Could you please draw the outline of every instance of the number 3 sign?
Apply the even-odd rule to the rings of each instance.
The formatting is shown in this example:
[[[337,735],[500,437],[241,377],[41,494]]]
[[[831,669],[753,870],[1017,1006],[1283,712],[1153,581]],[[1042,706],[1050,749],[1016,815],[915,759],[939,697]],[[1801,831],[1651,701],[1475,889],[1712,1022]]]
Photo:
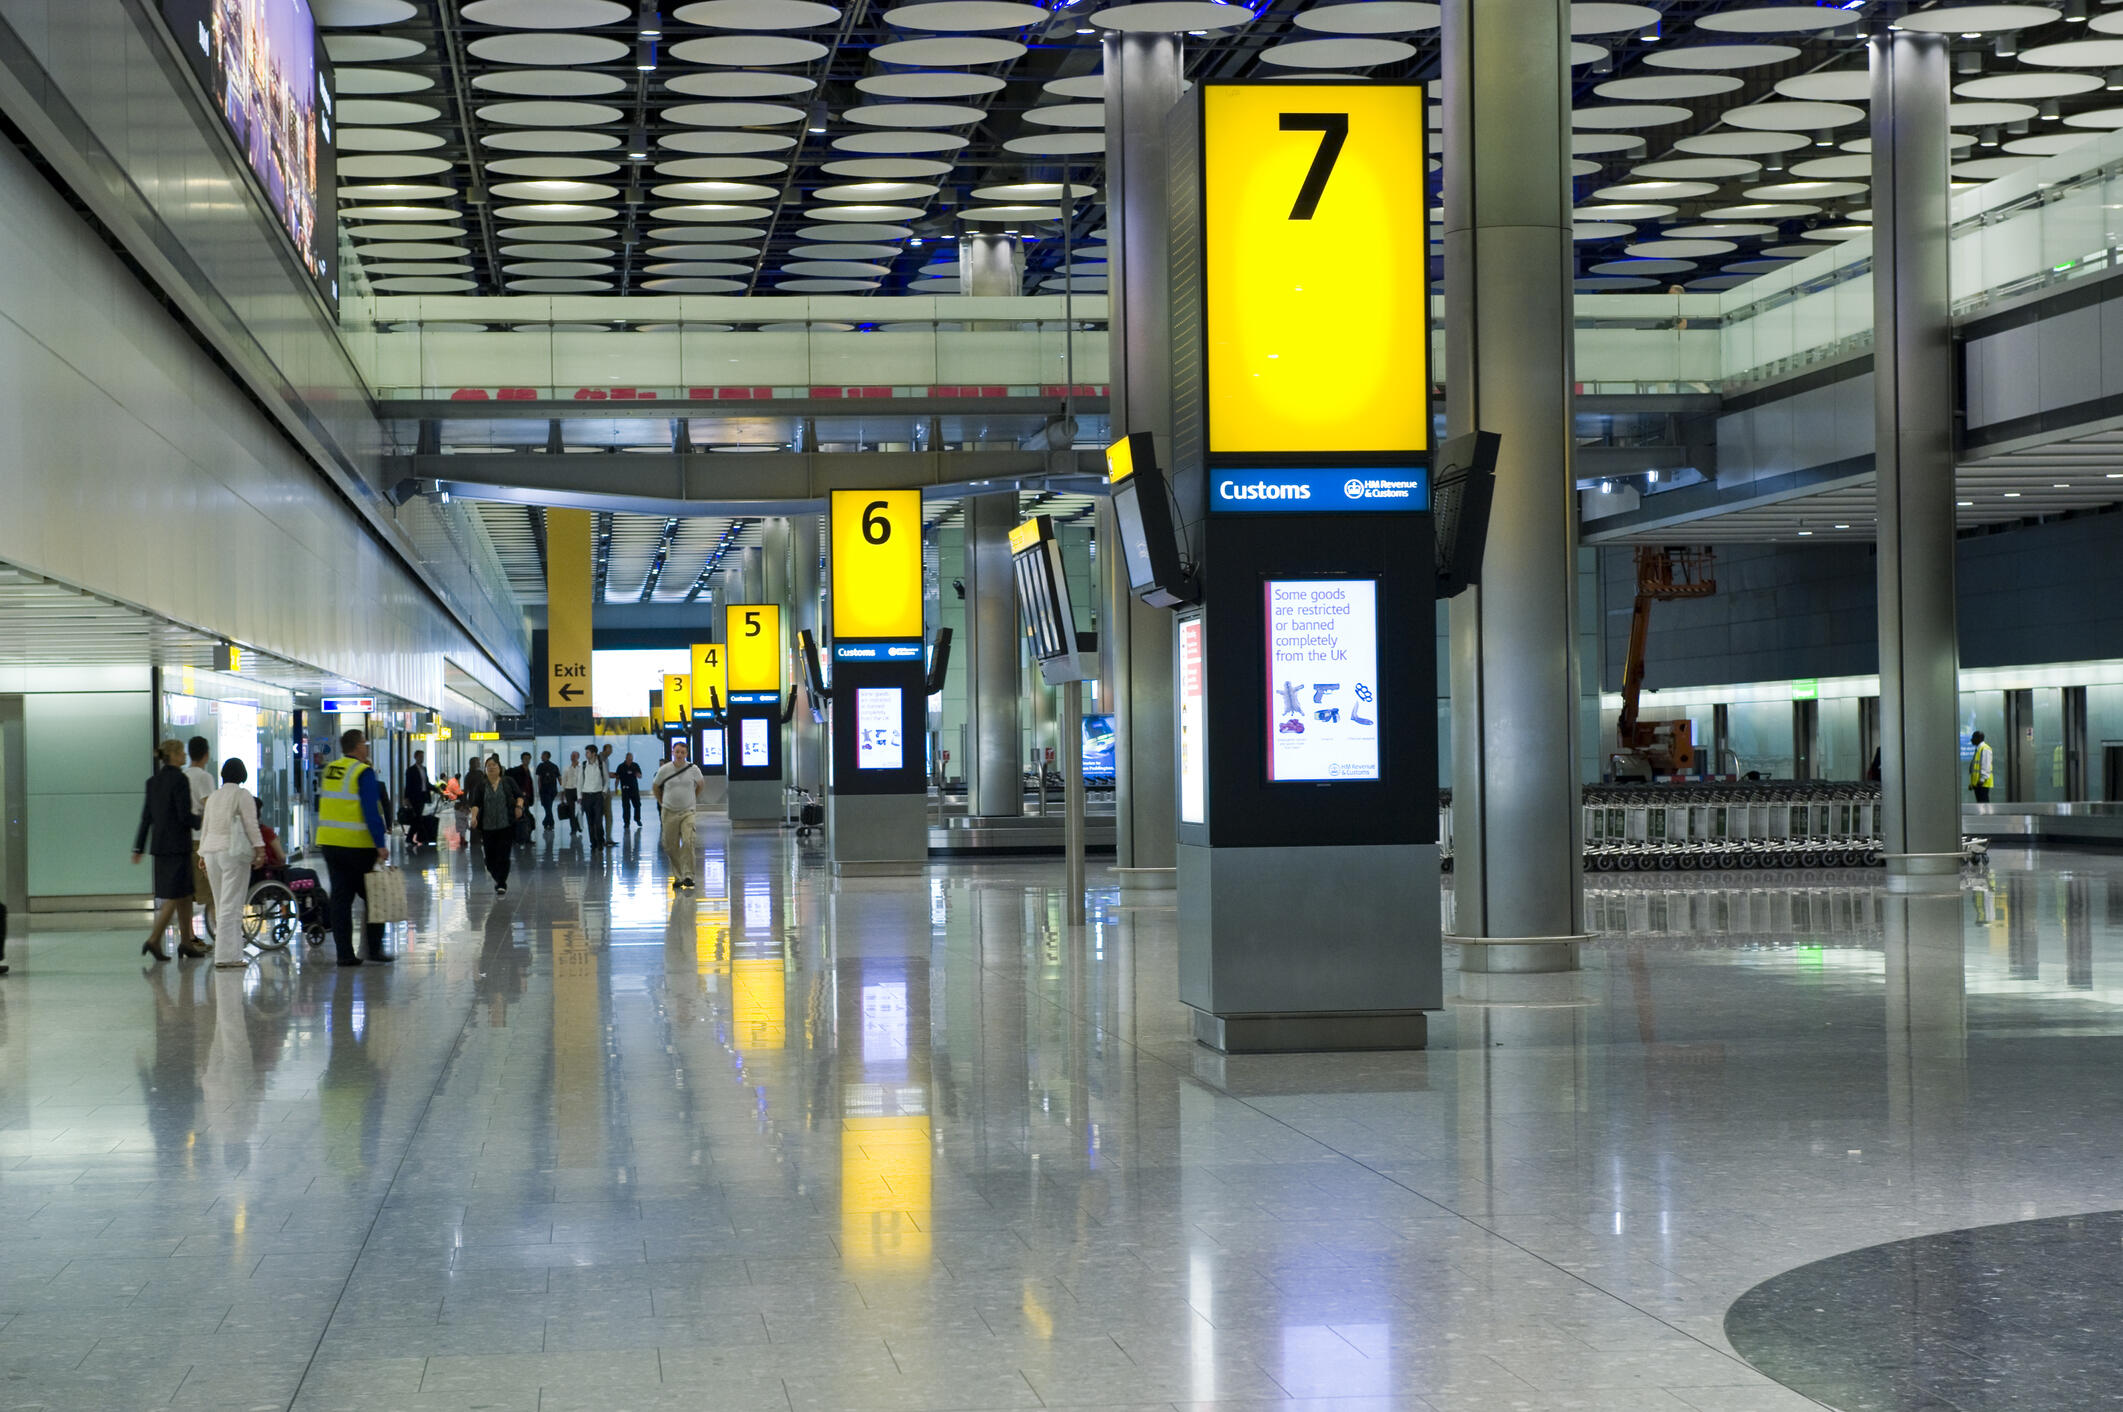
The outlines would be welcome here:
[[[1429,448],[1429,300],[1424,89],[1416,84],[1276,83],[1203,84],[1201,110],[1209,450],[1218,453],[1411,452]]]
[[[921,496],[918,490],[867,491],[837,490],[831,493],[830,516],[832,634],[835,642],[917,639],[923,636],[923,589]]]

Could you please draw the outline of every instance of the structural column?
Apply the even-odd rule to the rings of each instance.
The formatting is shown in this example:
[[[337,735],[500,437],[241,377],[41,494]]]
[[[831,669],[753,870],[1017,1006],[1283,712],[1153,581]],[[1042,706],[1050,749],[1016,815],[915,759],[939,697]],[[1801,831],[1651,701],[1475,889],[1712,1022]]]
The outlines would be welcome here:
[[[962,236],[959,243],[960,283],[963,295],[983,297],[1015,297],[1022,293],[1024,263],[1021,244],[1015,236],[999,233],[978,232]]]
[[[1954,471],[1951,409],[1955,404],[1949,289],[1949,68],[1946,35],[1890,31],[1871,40],[1874,224],[1875,388],[1883,840],[1890,889],[1957,888],[1960,861]]]
[[[821,615],[820,515],[800,515],[789,518],[789,614],[785,636],[792,654],[801,651],[801,632],[808,630],[815,641],[823,643]],[[827,785],[824,766],[825,730],[806,709],[798,709],[791,726],[790,782],[822,798]]]
[[[1180,35],[1114,31],[1103,40],[1107,142],[1106,163],[1110,260],[1110,372],[1112,423],[1115,434],[1147,430],[1161,456],[1169,454],[1172,415],[1168,189],[1163,124],[1185,89]],[[1113,712],[1116,729],[1116,860],[1125,893],[1169,887],[1176,859],[1177,755],[1174,686],[1173,614],[1140,604],[1129,591],[1111,510],[1102,506],[1099,519],[1101,707]]]
[[[1582,930],[1575,490],[1572,429],[1573,275],[1570,153],[1570,6],[1567,0],[1445,0],[1443,48],[1447,409],[1450,434],[1492,430],[1502,437],[1482,584],[1451,600],[1451,658],[1454,894],[1465,971],[1574,969]]]
[[[1018,493],[1014,490],[968,497],[963,500],[968,732],[968,813],[980,817],[1015,816],[1023,814],[1020,663],[1022,648],[1015,579],[1008,536],[1019,520]]]

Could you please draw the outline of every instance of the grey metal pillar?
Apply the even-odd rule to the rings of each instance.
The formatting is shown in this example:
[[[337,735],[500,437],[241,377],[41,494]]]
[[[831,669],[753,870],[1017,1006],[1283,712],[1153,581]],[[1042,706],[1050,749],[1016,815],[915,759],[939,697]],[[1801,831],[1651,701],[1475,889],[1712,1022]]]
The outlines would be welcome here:
[[[729,605],[762,603],[763,599],[763,550],[755,546],[735,549],[727,556],[723,573],[727,588],[721,602]]]
[[[1570,197],[1570,6],[1567,0],[1445,0],[1443,45],[1447,410],[1451,434],[1487,429],[1502,435],[1483,584],[1451,601],[1455,900],[1464,971],[1574,969],[1582,929],[1575,497],[1572,430],[1573,260]]]
[[[1016,237],[1000,233],[983,233],[963,235],[959,242],[960,282],[962,293],[969,296],[1016,296],[1022,293],[1024,268],[1022,245]]]
[[[1957,888],[1960,842],[1953,439],[1951,417],[1955,394],[1951,344],[1949,272],[1949,67],[1946,35],[1893,31],[1871,40],[1873,146],[1876,441],[1883,835],[1890,889]]]
[[[1115,432],[1149,431],[1161,452],[1169,451],[1172,414],[1170,304],[1167,264],[1170,232],[1163,122],[1184,89],[1183,43],[1176,34],[1110,32],[1104,40],[1110,266],[1110,373]],[[1111,514],[1103,509],[1099,521],[1101,580],[1101,706],[1116,716],[1116,865],[1124,895],[1170,890],[1176,858],[1177,784],[1173,614],[1142,605],[1128,591]]]
[[[963,505],[967,676],[968,763],[968,813],[981,817],[1017,816],[1023,813],[1020,663],[1022,650],[1014,574],[1008,535],[1019,519],[1018,496],[1015,490],[965,498]]]
[[[789,590],[785,633],[791,654],[800,652],[801,632],[808,629],[815,640],[822,641],[821,598],[820,531],[822,516],[801,515],[788,518]],[[789,776],[791,783],[822,797],[825,789],[824,755],[825,731],[805,706],[799,706],[790,730]],[[801,657],[792,655],[791,661],[801,662]]]

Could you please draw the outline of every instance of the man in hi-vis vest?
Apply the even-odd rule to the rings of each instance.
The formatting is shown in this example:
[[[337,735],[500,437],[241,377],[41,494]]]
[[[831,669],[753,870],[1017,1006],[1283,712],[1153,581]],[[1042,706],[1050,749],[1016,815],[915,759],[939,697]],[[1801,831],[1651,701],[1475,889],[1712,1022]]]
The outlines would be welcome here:
[[[373,868],[388,859],[388,826],[383,812],[381,783],[370,764],[370,748],[364,732],[354,728],[340,736],[341,756],[325,767],[321,778],[316,836],[325,858],[330,880],[330,914],[339,965],[358,966],[365,960],[382,964],[396,959],[383,953],[384,926],[370,921],[365,927],[363,955],[357,955],[352,944],[352,909],[356,896],[366,897],[366,878]]]
[[[1973,748],[1969,780],[1975,802],[1988,803],[1993,783],[1994,751],[1987,743],[1983,732],[1977,731],[1970,737]]]

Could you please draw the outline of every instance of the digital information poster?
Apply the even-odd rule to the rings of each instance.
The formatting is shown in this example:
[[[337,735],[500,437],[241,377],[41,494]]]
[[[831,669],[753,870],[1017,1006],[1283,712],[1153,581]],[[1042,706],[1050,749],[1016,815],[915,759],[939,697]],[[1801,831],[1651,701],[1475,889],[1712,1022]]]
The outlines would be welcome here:
[[[740,763],[744,768],[765,767],[770,764],[768,740],[768,720],[754,716],[741,719]]]
[[[902,716],[902,688],[859,688],[856,692],[857,728],[857,769],[862,770],[900,770],[903,766]]]
[[[1204,670],[1204,624],[1199,616],[1180,619],[1178,624],[1180,672],[1180,713],[1179,734],[1181,818],[1184,823],[1206,823],[1206,763],[1207,735]]]
[[[1367,579],[1270,580],[1265,584],[1267,637],[1267,696],[1270,720],[1268,778],[1275,782],[1365,781],[1380,779],[1376,580]]]
[[[720,727],[710,727],[701,732],[701,754],[699,762],[703,767],[723,767],[725,763],[725,754],[726,746],[724,729]]]

